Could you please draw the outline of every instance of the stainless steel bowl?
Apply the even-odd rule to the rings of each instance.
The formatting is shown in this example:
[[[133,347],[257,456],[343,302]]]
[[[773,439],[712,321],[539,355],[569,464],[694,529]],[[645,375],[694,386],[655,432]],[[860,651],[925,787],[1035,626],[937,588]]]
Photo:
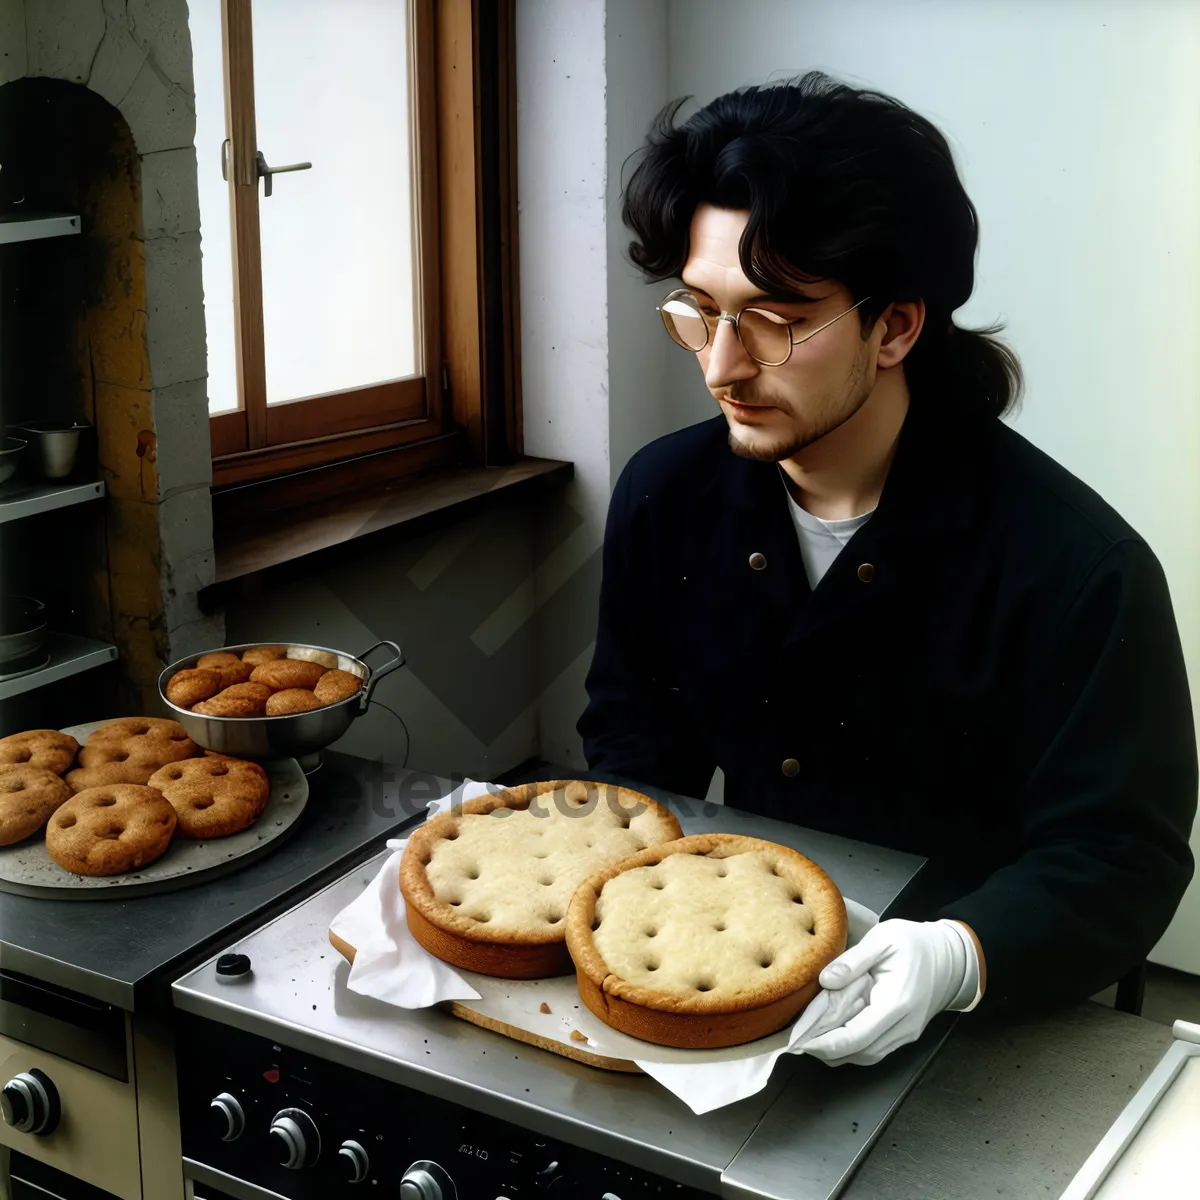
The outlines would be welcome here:
[[[0,443],[0,484],[4,483],[15,473],[21,453],[25,450],[27,445],[26,441],[16,438],[5,438]]]
[[[75,465],[81,433],[91,427],[85,423],[58,424],[50,423],[28,423],[19,427],[19,431],[27,435],[37,457],[38,468],[42,476],[48,479],[60,479],[70,475]]]
[[[285,643],[289,656],[313,658],[316,654],[331,654],[337,661],[337,668],[359,675],[365,684],[353,697],[307,713],[243,718],[203,716],[174,705],[166,697],[166,683],[177,671],[194,667],[201,654],[191,655],[170,665],[161,672],[158,681],[159,693],[171,716],[180,723],[195,743],[210,751],[253,760],[268,760],[292,757],[298,759],[307,770],[316,765],[313,757],[340,738],[356,718],[366,711],[378,681],[404,664],[403,652],[395,642],[380,641],[357,657],[330,648],[294,643]],[[392,649],[394,656],[376,669],[368,665],[365,659],[382,646]],[[254,642],[217,649],[238,654],[265,643]]]
[[[7,594],[0,596],[0,673],[10,673],[19,669],[43,652],[47,626],[44,603],[30,596]]]

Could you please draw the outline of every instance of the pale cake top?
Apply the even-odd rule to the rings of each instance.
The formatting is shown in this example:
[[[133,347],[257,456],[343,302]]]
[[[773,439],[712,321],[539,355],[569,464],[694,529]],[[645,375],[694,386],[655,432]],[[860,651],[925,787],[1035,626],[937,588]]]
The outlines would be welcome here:
[[[407,902],[416,904],[427,919],[455,933],[485,940],[540,942],[562,940],[568,903],[579,884],[591,875],[642,850],[682,836],[677,822],[669,811],[637,792],[591,783],[555,781],[513,789],[468,802],[429,821],[411,836],[401,868],[401,884]]]
[[[792,849],[758,839],[720,833],[684,838],[609,869],[580,889],[571,910],[567,944],[578,966],[607,991],[638,1003],[681,1011],[715,1011],[753,1006],[805,986],[845,946],[846,916],[841,893],[818,866]]]

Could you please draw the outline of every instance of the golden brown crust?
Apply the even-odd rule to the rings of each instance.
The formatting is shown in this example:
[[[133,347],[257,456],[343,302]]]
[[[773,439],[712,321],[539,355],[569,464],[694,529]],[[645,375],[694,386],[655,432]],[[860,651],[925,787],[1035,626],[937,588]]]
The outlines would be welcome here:
[[[336,704],[355,695],[363,687],[363,681],[357,674],[336,669],[331,669],[320,678],[313,689],[316,698],[322,706]]]
[[[271,695],[271,689],[264,684],[248,682],[228,687],[210,699],[193,706],[192,711],[204,716],[238,717],[262,716],[266,711],[266,705]]]
[[[242,661],[236,653],[225,651],[218,651],[204,654],[199,657],[195,665],[199,668],[210,668],[236,664]]]
[[[572,875],[572,863],[580,860],[579,840],[594,828],[596,846],[588,845],[587,860],[607,854],[614,860],[626,857],[635,845],[668,841],[682,834],[676,819],[668,810],[640,793],[600,784],[558,780],[524,785],[470,800],[431,819],[410,836],[399,870],[409,927],[417,941],[437,957],[465,969],[508,978],[541,978],[572,971],[563,935],[566,902],[582,875]],[[463,824],[499,811],[522,812],[548,819],[543,831],[556,844],[569,835],[574,844],[568,849],[531,850],[526,842],[498,842],[490,861],[500,870],[513,872],[510,912],[501,918],[463,904],[461,897],[438,893],[430,877],[429,864],[467,828],[470,842],[513,837],[499,816],[494,827]],[[550,900],[561,892],[559,913],[535,911],[542,884]],[[540,879],[542,862],[550,862],[552,853],[559,866]]]
[[[836,886],[818,866],[795,851],[771,842],[728,834],[705,834],[650,848],[589,878],[574,892],[567,916],[565,939],[576,966],[580,993],[589,1009],[612,1026],[649,1042],[689,1047],[734,1045],[761,1037],[789,1023],[817,993],[819,971],[845,948],[847,931],[844,901]],[[759,965],[769,971],[762,983],[732,988],[721,986],[722,962],[729,971],[757,952],[748,942],[759,935],[745,932],[723,953],[707,952],[697,934],[689,928],[683,943],[683,961],[699,963],[695,984],[654,987],[625,978],[612,968],[596,943],[597,907],[606,884],[632,872],[656,867],[677,854],[718,860],[753,854],[757,872],[772,875],[764,915],[774,911],[771,905],[795,901],[811,918],[811,931],[787,936],[803,936],[801,943],[785,942],[782,969],[768,954]],[[644,936],[648,969],[676,977],[681,972],[664,969],[677,964],[650,961],[672,953],[668,938],[651,946],[658,929],[633,932],[618,919],[618,931],[623,943]],[[730,893],[730,907],[745,902],[745,882],[740,892]],[[705,892],[708,902],[720,906],[719,890]],[[766,916],[771,934],[778,934],[778,923]],[[673,871],[677,886],[682,873]]]
[[[165,718],[133,717],[110,722],[91,734],[78,756],[79,766],[87,768],[114,762],[129,762],[139,765],[148,765],[156,769],[169,763],[197,756],[202,752],[177,722]]]
[[[178,707],[188,708],[217,694],[222,689],[222,672],[214,668],[190,668],[175,673],[167,682],[165,692],[167,699]]]
[[[152,776],[149,786],[160,791],[175,810],[178,820],[176,836],[198,839],[226,837],[247,828],[257,820],[270,798],[270,781],[264,770],[254,763],[222,756],[207,756],[163,767]]]
[[[176,825],[175,811],[158,790],[143,786],[119,785],[88,789],[72,797],[53,814],[47,826],[46,841],[47,851],[58,865],[73,873],[91,876],[108,876],[136,870],[158,859],[167,849]]]
[[[72,792],[68,784],[51,770],[26,764],[15,764],[0,768],[0,846],[15,844],[40,830],[58,807],[71,797]]]
[[[287,688],[276,692],[270,696],[265,705],[265,711],[267,716],[278,716],[311,711],[324,707],[312,691],[300,688]]]
[[[250,648],[243,652],[241,660],[245,663],[255,666],[268,662],[285,658],[287,653],[286,647],[282,645],[265,645]]]
[[[291,659],[281,659],[261,664],[255,667],[251,676],[252,681],[266,684],[274,691],[296,688],[311,690],[327,669],[322,664]]]
[[[239,661],[235,661],[231,663],[222,663],[216,669],[220,672],[222,689],[223,691],[235,686],[247,683],[250,679],[254,669],[254,665]]]
[[[90,767],[82,767],[69,771],[65,777],[66,782],[73,792],[81,792],[95,787],[119,785],[145,785],[158,768],[156,765],[129,761],[109,761]]]
[[[75,738],[55,730],[40,729],[21,732],[0,738],[0,766],[15,765],[29,765],[50,770],[61,776],[71,767],[80,748]]]

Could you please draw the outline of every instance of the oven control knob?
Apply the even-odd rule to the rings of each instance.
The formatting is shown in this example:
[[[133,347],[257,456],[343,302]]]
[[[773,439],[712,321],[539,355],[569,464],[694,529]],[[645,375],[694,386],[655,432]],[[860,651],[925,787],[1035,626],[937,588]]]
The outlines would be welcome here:
[[[444,1169],[434,1162],[423,1160],[412,1163],[401,1180],[400,1200],[455,1200],[456,1192],[453,1182]]]
[[[337,1155],[344,1160],[348,1168],[348,1177],[350,1183],[360,1183],[366,1179],[369,1171],[369,1158],[367,1152],[356,1140],[346,1140],[341,1145]]]
[[[52,1133],[58,1125],[61,1115],[60,1099],[55,1084],[41,1071],[35,1068],[18,1074],[5,1085],[0,1093],[0,1113],[5,1123],[18,1131],[44,1136]]]
[[[216,1113],[218,1130],[222,1141],[229,1142],[237,1140],[244,1132],[245,1124],[244,1112],[237,1098],[224,1091],[211,1101],[210,1108]]]
[[[317,1128],[307,1113],[297,1108],[286,1108],[277,1113],[269,1127],[269,1135],[276,1139],[276,1146],[282,1153],[281,1164],[288,1169],[297,1170],[313,1166],[318,1159],[320,1151],[320,1140]]]

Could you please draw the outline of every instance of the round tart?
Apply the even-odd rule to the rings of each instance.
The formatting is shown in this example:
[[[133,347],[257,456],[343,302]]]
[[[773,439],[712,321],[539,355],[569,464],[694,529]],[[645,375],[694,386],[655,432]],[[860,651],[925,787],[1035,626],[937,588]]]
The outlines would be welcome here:
[[[532,979],[572,973],[573,967],[563,939],[568,905],[577,886],[589,876],[646,848],[678,839],[682,832],[673,814],[641,793],[610,785],[572,781],[548,781],[505,790],[468,801],[431,819],[410,836],[402,858],[399,875],[408,926],[416,940],[436,957],[464,969],[505,978]]]
[[[693,836],[648,849],[587,879],[574,893],[567,916],[566,941],[575,965],[580,996],[590,1011],[617,1030],[652,1043],[687,1048],[712,1048],[738,1045],[767,1035],[791,1023],[819,991],[818,975],[824,966],[846,948],[847,932],[845,904],[838,888],[816,864],[792,849],[756,838],[717,833]]]

